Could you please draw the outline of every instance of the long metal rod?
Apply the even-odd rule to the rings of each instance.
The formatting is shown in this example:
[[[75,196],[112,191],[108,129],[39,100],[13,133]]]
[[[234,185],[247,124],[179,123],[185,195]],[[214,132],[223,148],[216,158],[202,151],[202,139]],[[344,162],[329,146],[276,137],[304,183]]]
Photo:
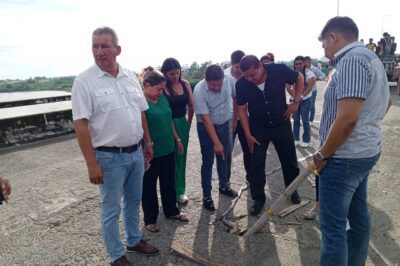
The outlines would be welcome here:
[[[274,215],[278,210],[282,204],[287,198],[293,194],[293,193],[307,177],[308,176],[313,173],[312,169],[307,167],[304,172],[304,173],[300,175],[294,180],[292,182],[278,198],[266,211],[249,229],[243,236],[245,238],[250,236],[261,230],[264,225],[267,221],[271,220]]]

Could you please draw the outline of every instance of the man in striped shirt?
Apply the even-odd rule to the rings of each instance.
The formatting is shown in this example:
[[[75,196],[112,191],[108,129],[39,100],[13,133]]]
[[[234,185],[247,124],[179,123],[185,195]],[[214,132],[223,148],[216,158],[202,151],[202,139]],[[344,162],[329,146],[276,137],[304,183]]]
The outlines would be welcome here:
[[[325,55],[332,60],[334,69],[327,83],[324,93],[324,102],[319,135],[320,139],[320,147],[313,157],[314,162],[320,175],[319,192],[320,208],[320,225],[322,234],[321,265],[364,265],[367,257],[371,223],[367,203],[367,185],[369,173],[379,159],[382,145],[381,122],[388,108],[389,100],[389,92],[387,79],[385,71],[378,57],[358,41],[358,28],[352,19],[347,17],[334,17],[327,22],[320,35],[320,40],[325,51]],[[347,218],[351,229],[346,232],[346,222]]]

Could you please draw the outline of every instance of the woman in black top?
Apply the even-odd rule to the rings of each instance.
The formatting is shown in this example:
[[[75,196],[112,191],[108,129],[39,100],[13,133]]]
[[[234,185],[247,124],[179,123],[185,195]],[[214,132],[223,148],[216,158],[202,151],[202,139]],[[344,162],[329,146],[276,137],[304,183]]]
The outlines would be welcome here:
[[[176,161],[175,159],[176,167],[175,181],[176,191],[176,197],[178,202],[184,204],[188,203],[188,198],[185,194],[185,176],[186,166],[187,150],[189,139],[189,132],[194,113],[194,106],[191,86],[189,83],[181,78],[181,67],[178,61],[173,58],[167,58],[162,65],[161,71],[167,79],[166,87],[164,90],[164,94],[168,100],[172,111],[172,116],[175,128],[184,147],[184,151],[183,154],[179,154],[177,150],[175,151]],[[186,119],[186,113],[188,114]]]

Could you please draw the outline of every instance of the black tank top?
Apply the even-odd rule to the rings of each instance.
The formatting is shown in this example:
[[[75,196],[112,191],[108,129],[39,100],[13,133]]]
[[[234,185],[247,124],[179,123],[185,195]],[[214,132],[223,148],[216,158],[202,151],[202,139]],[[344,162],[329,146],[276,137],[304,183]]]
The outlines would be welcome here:
[[[167,90],[170,94],[168,96],[165,92],[164,94],[166,98],[167,98],[170,105],[170,107],[172,111],[172,118],[178,118],[182,117],[186,115],[186,107],[188,103],[189,97],[189,95],[186,86],[184,82],[180,81],[181,84],[183,89],[183,94],[181,95],[176,95],[173,90],[169,83],[168,85],[167,83]]]

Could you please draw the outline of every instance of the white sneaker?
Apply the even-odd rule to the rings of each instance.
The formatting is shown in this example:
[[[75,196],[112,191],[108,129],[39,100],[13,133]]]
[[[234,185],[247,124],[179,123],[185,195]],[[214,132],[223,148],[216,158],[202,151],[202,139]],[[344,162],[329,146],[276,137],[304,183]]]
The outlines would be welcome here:
[[[300,145],[300,141],[295,141],[294,144],[295,142],[295,146],[299,146]]]
[[[179,197],[179,198],[178,202],[182,204],[187,204],[189,200],[189,198],[184,194],[180,196]]]
[[[309,142],[304,142],[300,143],[300,145],[302,148],[306,148],[311,147],[311,143]]]

